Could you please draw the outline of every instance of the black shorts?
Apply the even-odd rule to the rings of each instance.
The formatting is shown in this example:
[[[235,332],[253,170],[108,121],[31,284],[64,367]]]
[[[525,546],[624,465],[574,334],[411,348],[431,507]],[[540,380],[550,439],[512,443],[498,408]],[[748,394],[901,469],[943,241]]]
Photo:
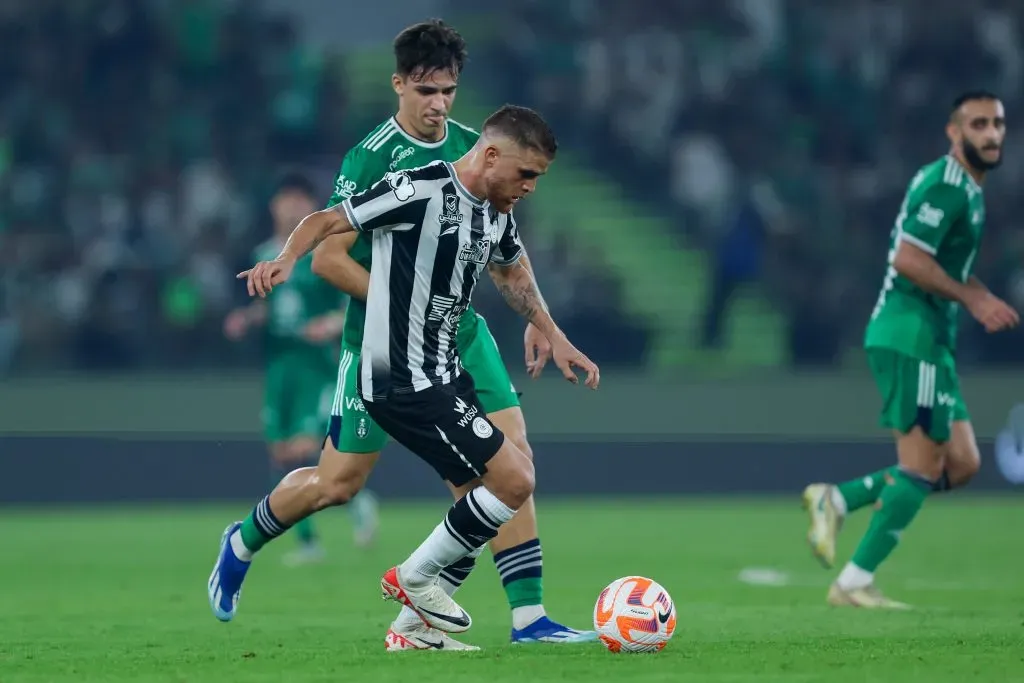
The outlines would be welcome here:
[[[372,419],[398,442],[427,462],[444,479],[458,487],[482,476],[487,471],[486,464],[500,449],[504,441],[504,435],[488,418],[477,397],[473,379],[464,371],[450,383],[413,393],[390,395],[386,400],[364,401],[364,406]]]

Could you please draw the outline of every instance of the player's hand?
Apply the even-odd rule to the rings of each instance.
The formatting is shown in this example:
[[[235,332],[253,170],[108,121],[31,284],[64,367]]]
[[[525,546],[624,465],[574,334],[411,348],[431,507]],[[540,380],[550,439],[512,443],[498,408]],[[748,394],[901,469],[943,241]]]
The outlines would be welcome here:
[[[328,342],[340,336],[343,328],[343,320],[333,316],[329,316],[325,315],[312,320],[306,325],[302,331],[303,338],[312,343],[317,344]]]
[[[526,366],[529,376],[534,379],[540,376],[543,369],[552,356],[552,346],[548,340],[533,323],[528,323],[524,335],[524,343],[526,355]]]
[[[276,259],[269,261],[263,261],[258,263],[250,269],[237,274],[237,279],[246,279],[249,296],[259,295],[262,299],[277,285],[286,282],[290,276],[295,263],[286,259]]]
[[[585,385],[592,389],[597,389],[600,381],[600,372],[598,366],[568,341],[565,337],[552,343],[552,358],[555,365],[559,368],[566,379],[574,384],[578,384],[579,380],[575,372],[577,368],[586,372]]]
[[[1008,304],[986,290],[976,290],[976,295],[969,299],[965,304],[972,316],[985,327],[987,332],[992,333],[1015,327],[1020,323],[1019,314]]]
[[[223,329],[226,337],[232,341],[236,341],[244,337],[248,329],[249,323],[248,315],[246,309],[234,309],[225,319]]]

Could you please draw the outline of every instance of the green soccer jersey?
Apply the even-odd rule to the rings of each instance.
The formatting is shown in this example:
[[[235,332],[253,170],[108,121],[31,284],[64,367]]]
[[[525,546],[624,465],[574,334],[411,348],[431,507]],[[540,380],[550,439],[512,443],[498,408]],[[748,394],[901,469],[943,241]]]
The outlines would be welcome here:
[[[327,207],[338,204],[348,197],[366,190],[388,173],[423,166],[438,160],[455,162],[473,147],[479,136],[478,132],[450,119],[446,126],[445,136],[439,141],[431,143],[418,140],[407,134],[393,117],[383,122],[362,141],[347,153],[335,180],[334,190]],[[365,317],[365,302],[354,299],[349,303],[344,330],[344,344],[349,348],[357,349],[361,347]],[[367,270],[371,268],[372,238],[370,234],[359,234],[349,255]],[[475,332],[477,317],[471,306],[461,318],[457,335],[457,345],[464,346],[461,340],[470,339]]]
[[[269,357],[272,362],[285,356],[305,358],[314,362],[326,361],[331,368],[337,361],[337,347],[333,344],[307,342],[303,335],[305,327],[314,319],[341,310],[348,297],[312,272],[312,255],[308,255],[298,261],[288,281],[276,286],[266,299],[267,317],[265,330],[267,335]],[[256,262],[274,259],[278,254],[282,244],[272,239],[258,246],[253,255]]]
[[[881,291],[865,333],[865,348],[888,348],[922,360],[937,362],[955,351],[959,308],[957,303],[925,291],[895,271],[893,262],[900,242],[907,242],[931,254],[948,275],[958,281],[965,282],[969,279],[981,241],[985,219],[985,209],[982,189],[958,161],[950,155],[920,169],[909,185],[894,227],[888,258],[889,264]]]

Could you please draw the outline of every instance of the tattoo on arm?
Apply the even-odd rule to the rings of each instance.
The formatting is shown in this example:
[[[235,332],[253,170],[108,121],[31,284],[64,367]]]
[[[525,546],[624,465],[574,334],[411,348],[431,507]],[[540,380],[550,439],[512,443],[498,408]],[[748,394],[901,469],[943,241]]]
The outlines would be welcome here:
[[[533,277],[520,263],[510,268],[492,268],[491,272],[499,291],[506,302],[511,308],[532,322],[539,312],[547,310]]]

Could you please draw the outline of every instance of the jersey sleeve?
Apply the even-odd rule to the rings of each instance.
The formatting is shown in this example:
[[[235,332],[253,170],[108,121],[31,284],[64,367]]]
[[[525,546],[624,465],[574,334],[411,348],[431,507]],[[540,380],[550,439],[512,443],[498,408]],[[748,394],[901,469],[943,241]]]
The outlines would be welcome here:
[[[418,192],[423,193],[405,171],[389,173],[370,188],[342,201],[341,206],[347,219],[356,231],[367,232],[382,229],[389,229],[397,231],[410,230],[422,224],[429,196],[418,196]]]
[[[517,262],[521,257],[523,250],[519,235],[517,226],[512,214],[508,213],[507,222],[504,230],[490,256],[490,261],[499,265],[511,265]]]
[[[962,218],[967,208],[967,197],[965,189],[945,183],[937,183],[919,191],[914,201],[908,202],[905,219],[901,223],[900,239],[909,243],[934,256],[951,226]]]
[[[368,156],[363,148],[358,146],[349,150],[344,158],[341,166],[336,176],[331,196],[327,204],[327,208],[333,207],[356,194],[367,189],[382,176],[384,172],[374,173],[377,166],[374,159]]]

